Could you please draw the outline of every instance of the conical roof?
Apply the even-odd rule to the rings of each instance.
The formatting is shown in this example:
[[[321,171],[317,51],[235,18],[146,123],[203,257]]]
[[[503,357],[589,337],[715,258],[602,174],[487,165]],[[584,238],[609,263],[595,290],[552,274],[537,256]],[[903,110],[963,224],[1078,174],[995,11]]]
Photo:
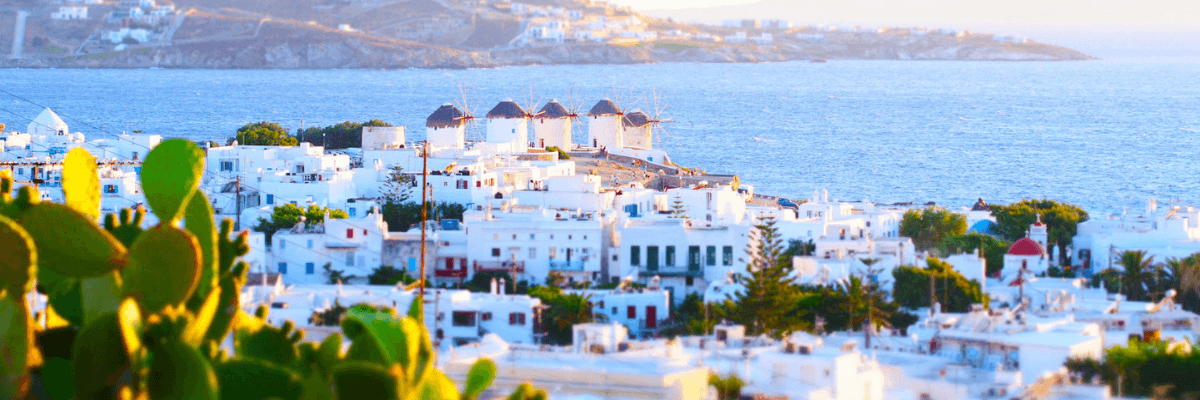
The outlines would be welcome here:
[[[487,118],[492,119],[511,119],[526,118],[526,112],[516,103],[510,99],[505,99],[495,106],[492,110],[487,113]]]
[[[27,129],[28,133],[50,134],[59,132],[68,133],[69,131],[67,124],[54,112],[50,109],[46,108],[28,125]]]
[[[571,116],[569,110],[552,98],[548,103],[546,103],[536,115],[538,118],[566,118]]]
[[[626,114],[625,114],[623,123],[625,127],[642,127],[650,124],[650,117],[643,112],[639,110]]]
[[[461,126],[464,122],[465,114],[453,105],[446,103],[439,108],[427,118],[427,128],[444,128]]]
[[[593,106],[588,113],[588,116],[619,115],[622,111],[609,99],[606,98],[600,101]]]

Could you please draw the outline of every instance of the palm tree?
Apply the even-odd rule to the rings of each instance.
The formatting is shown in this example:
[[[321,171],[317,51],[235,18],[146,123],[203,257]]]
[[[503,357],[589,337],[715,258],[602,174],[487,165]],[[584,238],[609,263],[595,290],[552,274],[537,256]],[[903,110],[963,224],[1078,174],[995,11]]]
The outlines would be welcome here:
[[[1190,310],[1195,308],[1192,300],[1200,296],[1200,252],[1183,258],[1169,258],[1166,262],[1166,266],[1170,274],[1172,287],[1177,291],[1177,302]]]
[[[1122,290],[1129,300],[1144,300],[1146,296],[1145,283],[1154,277],[1151,272],[1153,261],[1153,256],[1146,258],[1146,250],[1128,250],[1120,253],[1120,258],[1118,262],[1124,269],[1121,279]]]

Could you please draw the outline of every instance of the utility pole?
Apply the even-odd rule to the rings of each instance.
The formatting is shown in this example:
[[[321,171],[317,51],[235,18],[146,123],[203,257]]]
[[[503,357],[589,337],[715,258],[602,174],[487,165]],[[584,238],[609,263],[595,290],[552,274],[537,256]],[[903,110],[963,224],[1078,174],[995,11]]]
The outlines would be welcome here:
[[[420,289],[420,296],[423,302],[426,280],[426,242],[427,196],[428,156],[428,140],[425,140],[423,147],[422,155],[423,161],[422,188],[421,207],[421,245],[420,258],[421,266]]]
[[[235,179],[235,205],[236,203],[235,210],[236,216],[235,231],[240,231],[241,198],[240,173]]]

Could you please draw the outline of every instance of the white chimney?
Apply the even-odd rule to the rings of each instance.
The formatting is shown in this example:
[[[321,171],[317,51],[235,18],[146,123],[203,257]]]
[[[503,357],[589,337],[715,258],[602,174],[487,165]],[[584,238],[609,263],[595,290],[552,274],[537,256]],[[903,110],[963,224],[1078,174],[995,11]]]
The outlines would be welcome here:
[[[504,295],[505,293],[506,281],[504,278],[500,278],[499,283],[498,291],[499,295]]]
[[[497,289],[498,291],[497,284],[497,279],[493,278],[490,283],[490,293],[494,295],[495,294],[497,294]]]

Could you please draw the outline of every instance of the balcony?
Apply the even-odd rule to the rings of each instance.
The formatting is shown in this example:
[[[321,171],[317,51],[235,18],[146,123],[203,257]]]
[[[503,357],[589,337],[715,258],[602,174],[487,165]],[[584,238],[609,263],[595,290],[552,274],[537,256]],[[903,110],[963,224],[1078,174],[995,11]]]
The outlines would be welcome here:
[[[690,269],[683,266],[660,266],[659,268],[653,269],[643,267],[643,268],[639,275],[646,276],[679,277],[703,277],[703,270],[700,268]]]
[[[524,261],[473,261],[473,270],[477,272],[489,271],[500,272],[510,272],[514,270],[519,273],[524,272]]]
[[[584,271],[584,265],[583,261],[575,260],[577,261],[565,261],[551,260],[549,263],[550,270],[559,271]]]
[[[434,272],[435,277],[444,278],[465,278],[467,275],[467,269],[435,269]]]

